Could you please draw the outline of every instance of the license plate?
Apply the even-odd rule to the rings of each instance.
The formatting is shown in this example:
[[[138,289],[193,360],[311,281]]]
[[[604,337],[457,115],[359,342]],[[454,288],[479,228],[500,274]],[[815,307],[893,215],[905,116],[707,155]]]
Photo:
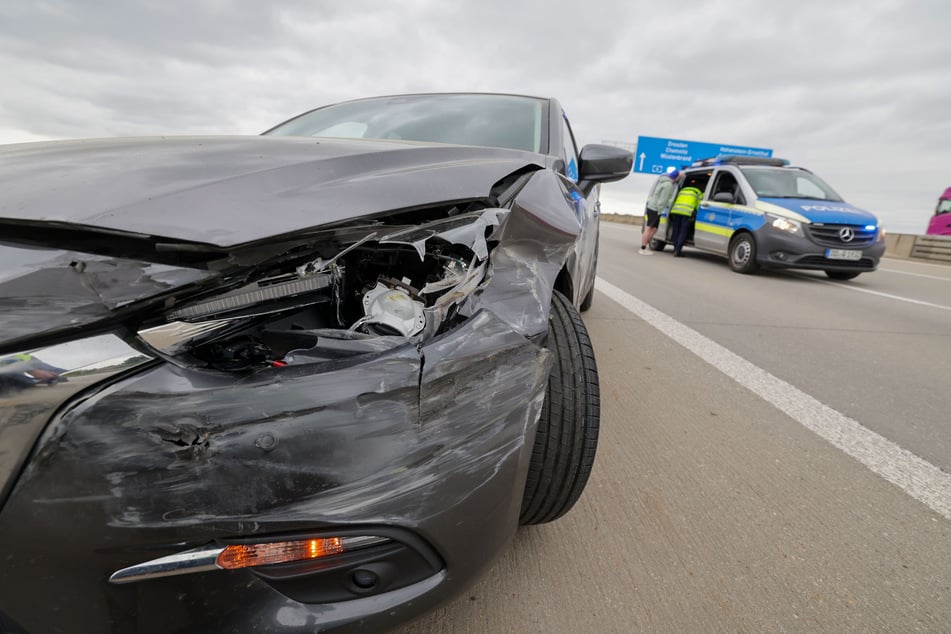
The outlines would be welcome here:
[[[862,250],[833,249],[827,249],[824,256],[828,259],[851,260],[853,261],[860,260],[862,256]]]

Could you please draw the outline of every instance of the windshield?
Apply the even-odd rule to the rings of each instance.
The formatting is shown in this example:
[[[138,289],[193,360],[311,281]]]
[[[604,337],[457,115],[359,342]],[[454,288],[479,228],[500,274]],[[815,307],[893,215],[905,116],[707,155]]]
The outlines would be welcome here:
[[[947,213],[951,212],[951,198],[946,200],[940,200],[936,209],[936,214],[940,214]]]
[[[304,114],[267,131],[266,135],[390,139],[508,148],[540,153],[547,151],[547,134],[543,134],[545,115],[544,100],[527,97],[500,95],[445,94],[400,96],[347,102],[318,109]]]
[[[816,176],[804,170],[784,168],[776,168],[744,167],[742,171],[758,197],[775,198],[799,198],[824,200],[842,202],[841,198],[826,183]]]

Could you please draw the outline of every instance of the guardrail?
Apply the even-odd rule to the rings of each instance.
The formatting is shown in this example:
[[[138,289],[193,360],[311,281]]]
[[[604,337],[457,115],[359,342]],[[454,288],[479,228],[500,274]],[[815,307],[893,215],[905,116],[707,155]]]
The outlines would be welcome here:
[[[951,264],[951,236],[914,235],[910,234],[886,234],[886,256],[899,258],[921,260]]]

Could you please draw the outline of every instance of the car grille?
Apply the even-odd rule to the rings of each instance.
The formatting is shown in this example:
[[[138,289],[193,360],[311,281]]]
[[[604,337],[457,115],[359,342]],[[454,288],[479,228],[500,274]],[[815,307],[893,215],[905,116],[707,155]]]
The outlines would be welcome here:
[[[868,246],[874,243],[877,231],[868,229],[863,225],[829,224],[810,224],[805,226],[809,235],[815,243],[825,246],[834,247],[861,247]],[[850,240],[845,242],[841,236],[843,229],[850,229],[855,236]]]
[[[857,261],[830,259],[816,255],[812,255],[803,257],[797,260],[795,264],[815,266],[820,268],[831,267],[838,269],[872,269],[874,266],[874,261],[869,258],[863,258]]]

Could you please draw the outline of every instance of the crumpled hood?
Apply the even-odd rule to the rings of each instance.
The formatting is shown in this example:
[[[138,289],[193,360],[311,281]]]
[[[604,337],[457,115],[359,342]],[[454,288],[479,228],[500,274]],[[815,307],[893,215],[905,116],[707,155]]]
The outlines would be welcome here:
[[[421,205],[487,196],[493,183],[527,165],[541,165],[541,156],[513,150],[404,142],[273,137],[156,137],[32,143],[0,146],[0,220],[16,220],[62,222],[211,244],[226,247],[326,224]]]
[[[834,202],[818,199],[780,198],[764,197],[757,200],[757,208],[769,212],[775,212],[777,206],[783,211],[796,213],[795,219],[813,223],[836,224],[877,225],[878,221],[874,214],[856,207],[844,202]]]

